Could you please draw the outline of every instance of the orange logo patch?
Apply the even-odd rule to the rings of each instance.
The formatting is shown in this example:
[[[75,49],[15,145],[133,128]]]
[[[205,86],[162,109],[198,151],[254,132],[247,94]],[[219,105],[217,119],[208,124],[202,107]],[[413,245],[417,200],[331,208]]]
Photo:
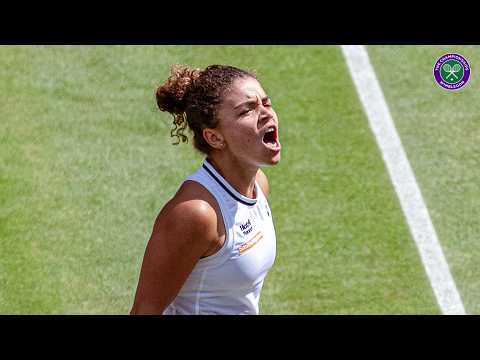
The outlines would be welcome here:
[[[262,235],[261,231],[258,231],[251,239],[244,243],[239,247],[239,251],[241,255],[242,254],[246,251],[254,246],[263,238],[263,233]]]

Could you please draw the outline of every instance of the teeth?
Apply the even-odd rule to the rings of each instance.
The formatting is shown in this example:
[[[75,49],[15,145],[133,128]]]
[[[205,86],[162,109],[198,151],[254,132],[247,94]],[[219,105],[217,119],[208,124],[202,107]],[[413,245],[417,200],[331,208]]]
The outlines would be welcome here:
[[[274,130],[274,128],[273,127],[269,128],[266,132],[267,133],[275,131]]]

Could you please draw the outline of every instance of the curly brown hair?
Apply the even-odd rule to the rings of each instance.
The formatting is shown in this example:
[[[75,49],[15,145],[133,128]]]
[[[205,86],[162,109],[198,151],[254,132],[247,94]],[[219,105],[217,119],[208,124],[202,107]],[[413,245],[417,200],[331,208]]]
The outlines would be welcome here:
[[[171,137],[177,137],[175,145],[181,142],[188,142],[188,138],[183,132],[188,125],[193,134],[194,147],[201,152],[208,155],[212,149],[203,136],[203,128],[216,128],[218,124],[217,111],[218,106],[222,101],[226,89],[238,78],[256,77],[254,73],[231,66],[223,65],[211,65],[202,70],[181,65],[172,65],[170,77],[156,91],[156,101],[160,110],[168,112],[173,115],[173,127],[171,131]]]

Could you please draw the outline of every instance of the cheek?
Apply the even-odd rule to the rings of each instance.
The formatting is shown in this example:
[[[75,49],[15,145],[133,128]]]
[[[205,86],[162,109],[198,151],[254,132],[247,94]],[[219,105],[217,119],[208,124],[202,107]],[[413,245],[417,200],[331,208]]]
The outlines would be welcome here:
[[[230,143],[234,145],[238,150],[243,151],[248,150],[248,146],[253,146],[258,140],[258,136],[254,128],[248,127],[240,127],[233,131],[229,134],[230,139]]]
[[[220,124],[220,129],[227,143],[229,143],[234,152],[240,152],[249,151],[248,147],[255,146],[258,141],[258,113],[254,112],[249,116],[241,117],[242,118],[234,117],[228,118],[228,121],[223,120]]]
[[[247,145],[248,145],[252,143],[253,141],[253,134],[247,133],[249,134],[245,134],[244,141],[246,146]]]
[[[257,141],[258,139],[258,137],[256,131],[252,128],[248,128],[244,129],[242,137],[244,140],[244,142],[246,145],[251,144]]]

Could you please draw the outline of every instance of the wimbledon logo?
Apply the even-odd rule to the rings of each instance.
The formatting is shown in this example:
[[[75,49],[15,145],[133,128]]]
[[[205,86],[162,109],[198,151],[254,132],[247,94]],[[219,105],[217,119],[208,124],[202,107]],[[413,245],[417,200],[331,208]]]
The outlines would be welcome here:
[[[453,53],[449,53],[441,56],[436,62],[433,69],[433,73],[436,81],[440,86],[448,90],[456,90],[461,88],[468,82],[470,75],[470,68],[469,64],[465,58],[459,54]]]

